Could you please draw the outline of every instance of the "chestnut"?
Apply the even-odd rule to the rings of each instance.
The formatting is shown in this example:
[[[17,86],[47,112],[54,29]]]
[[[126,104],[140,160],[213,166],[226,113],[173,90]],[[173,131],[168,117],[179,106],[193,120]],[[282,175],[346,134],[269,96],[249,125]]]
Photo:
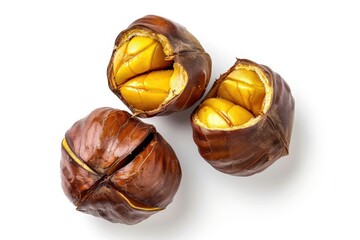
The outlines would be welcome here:
[[[181,25],[163,17],[152,15],[148,15],[131,23],[129,27],[117,36],[109,64],[107,70],[108,84],[110,89],[124,102],[134,114],[140,117],[151,117],[157,115],[165,115],[187,109],[203,96],[211,75],[211,58],[205,51],[197,39]]]
[[[62,143],[61,171],[62,187],[65,194],[75,206],[77,210],[115,222],[130,224],[135,224],[164,209],[172,200],[179,186],[181,178],[181,169],[176,155],[171,147],[156,130],[153,126],[145,123],[124,111],[108,108],[100,108],[93,111],[89,115],[75,123],[66,133]]]
[[[246,59],[237,59],[236,63],[216,81],[203,101],[191,114],[191,121],[193,132],[193,138],[202,157],[217,170],[229,174],[239,176],[248,176],[264,170],[281,157],[288,154],[293,123],[295,102],[288,85],[281,76],[273,71],[268,67]]]

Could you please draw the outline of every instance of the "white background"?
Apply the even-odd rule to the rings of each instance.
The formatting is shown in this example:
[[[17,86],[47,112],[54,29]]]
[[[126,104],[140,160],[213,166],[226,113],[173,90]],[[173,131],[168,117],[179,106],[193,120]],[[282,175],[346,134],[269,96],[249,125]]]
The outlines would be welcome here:
[[[2,221],[0,239],[170,239],[277,239],[359,239],[360,190],[359,123],[359,35],[360,16],[357,1],[207,1],[135,1],[0,1],[0,97],[1,111],[0,126],[1,168],[0,213]],[[177,195],[167,209],[134,226],[115,224],[78,212],[62,192],[60,180],[60,143],[66,130],[76,121],[98,107],[106,106],[127,109],[107,87],[106,70],[116,36],[134,20],[148,14],[158,14],[180,23],[196,36],[213,60],[211,83],[235,62],[235,57],[246,58],[269,66],[283,76],[290,86],[296,101],[296,114],[289,156],[282,158],[262,173],[249,177],[232,177],[216,171],[200,157],[192,140],[189,116],[193,108],[181,113],[144,120],[155,125],[176,151],[183,170],[183,178]]]

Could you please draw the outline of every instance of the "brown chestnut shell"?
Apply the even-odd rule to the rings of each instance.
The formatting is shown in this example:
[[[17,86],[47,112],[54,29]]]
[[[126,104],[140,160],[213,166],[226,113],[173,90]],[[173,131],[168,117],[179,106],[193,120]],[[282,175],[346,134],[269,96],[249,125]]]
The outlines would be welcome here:
[[[172,200],[179,186],[181,178],[181,168],[175,153],[171,147],[156,130],[153,126],[145,123],[124,111],[108,108],[100,108],[93,111],[86,117],[76,122],[66,133],[62,144],[61,171],[62,187],[66,195],[79,211],[102,217],[110,221],[128,224],[135,224],[164,209]]]
[[[278,159],[283,156],[288,155],[293,123],[294,115],[295,102],[288,85],[281,76],[265,65],[261,65],[246,59],[237,59],[236,63],[216,81],[203,101],[216,95],[217,90],[220,84],[235,68],[239,64],[254,66],[260,69],[264,74],[268,80],[273,92],[269,109],[260,115],[257,123],[248,127],[232,130],[210,129],[196,124],[194,118],[199,106],[194,110],[191,116],[191,120],[193,132],[193,138],[201,155],[211,166],[220,171],[231,175],[240,176],[248,176],[262,171],[271,165]]]
[[[203,95],[209,82],[211,71],[211,59],[209,54],[205,52],[199,41],[183,26],[166,18],[154,15],[148,15],[136,20],[130,24],[128,28],[119,33],[115,41],[115,45],[108,66],[107,71],[108,83],[109,87],[123,102],[134,114],[140,117],[152,117],[158,115],[167,115],[176,112],[182,111],[190,107],[200,99]],[[172,50],[173,54],[166,57],[171,59],[176,63],[180,64],[186,72],[188,77],[186,86],[179,94],[155,110],[147,111],[143,111],[135,108],[126,101],[121,94],[115,81],[113,70],[113,61],[114,55],[118,47],[125,41],[127,41],[129,34],[136,36],[137,31],[148,33],[150,35],[163,35],[167,40]]]

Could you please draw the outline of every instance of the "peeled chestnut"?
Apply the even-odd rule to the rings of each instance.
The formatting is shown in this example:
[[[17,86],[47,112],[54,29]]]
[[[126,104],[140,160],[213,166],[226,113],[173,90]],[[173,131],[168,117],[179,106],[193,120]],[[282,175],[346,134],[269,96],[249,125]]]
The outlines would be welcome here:
[[[66,133],[62,142],[61,175],[63,189],[66,195],[79,211],[105,218],[110,221],[128,224],[135,224],[164,209],[172,200],[179,186],[181,178],[181,171],[179,163],[173,150],[152,125],[146,124],[126,112],[109,108],[100,108],[93,111],[89,115],[75,123]]]
[[[181,25],[162,17],[152,15],[148,15],[135,21],[125,30],[120,33],[116,39],[111,58],[107,69],[108,83],[110,88],[129,108],[134,114],[140,117],[149,117],[157,115],[165,115],[175,112],[184,110],[192,105],[201,98],[204,93],[210,77],[211,71],[211,60],[209,55],[205,51],[197,39]]]
[[[227,174],[242,176],[252,175],[264,170],[281,157],[288,154],[293,123],[295,102],[288,85],[279,74],[272,71],[269,67],[244,59],[237,59],[235,64],[215,82],[208,94],[198,107],[193,111],[191,118],[194,140],[202,157],[216,169]]]

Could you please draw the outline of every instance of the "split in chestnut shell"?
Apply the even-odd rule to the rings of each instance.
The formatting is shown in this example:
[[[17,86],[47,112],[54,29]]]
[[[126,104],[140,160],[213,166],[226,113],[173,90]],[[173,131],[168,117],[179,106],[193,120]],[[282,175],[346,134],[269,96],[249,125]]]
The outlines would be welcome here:
[[[108,108],[100,108],[93,111],[89,115],[75,123],[66,133],[62,143],[61,171],[62,187],[66,195],[78,210],[92,215],[101,217],[110,221],[128,224],[135,224],[164,209],[172,200],[179,186],[181,178],[181,168],[175,153],[171,147],[156,130],[152,125],[146,124],[137,118],[124,111]]]

